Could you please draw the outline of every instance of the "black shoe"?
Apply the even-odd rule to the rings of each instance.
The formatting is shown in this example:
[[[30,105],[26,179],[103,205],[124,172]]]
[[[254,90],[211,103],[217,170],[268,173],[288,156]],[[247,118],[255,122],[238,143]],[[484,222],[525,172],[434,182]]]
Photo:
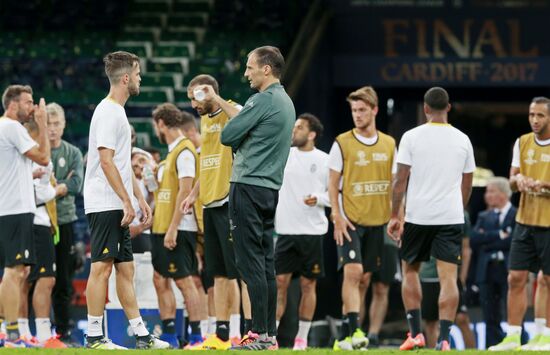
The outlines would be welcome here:
[[[368,335],[369,343],[369,348],[378,348],[380,345],[379,338],[377,334],[370,334]]]

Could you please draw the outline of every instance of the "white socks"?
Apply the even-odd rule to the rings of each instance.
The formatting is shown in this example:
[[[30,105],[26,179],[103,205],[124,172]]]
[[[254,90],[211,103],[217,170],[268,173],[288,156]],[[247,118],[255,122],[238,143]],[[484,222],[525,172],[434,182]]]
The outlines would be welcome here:
[[[49,318],[37,318],[35,319],[36,331],[36,337],[38,341],[42,343],[51,338],[52,336],[51,326],[51,322]]]
[[[239,314],[232,314],[230,316],[229,337],[231,338],[238,337],[236,338],[241,338],[240,325],[241,319],[241,315]]]
[[[207,333],[210,334],[215,334],[216,332],[216,317],[213,317],[209,316],[208,319],[209,324],[208,325],[208,329]]]
[[[276,320],[276,327],[278,330],[280,323],[280,321],[278,320]]]
[[[99,317],[88,315],[88,331],[87,336],[90,337],[99,337],[104,335],[102,326],[103,316],[99,316]]]
[[[520,326],[516,326],[508,325],[507,334],[507,336],[518,335],[522,334],[521,333],[522,327]]]
[[[130,319],[129,322],[131,327],[135,335],[140,336],[140,337],[149,335],[149,331],[146,328],[144,323],[142,319],[142,317],[136,317],[138,318]]]
[[[200,321],[201,336],[204,338],[207,336],[208,332],[208,327],[209,323],[208,319],[205,319]]]
[[[30,339],[32,336],[29,326],[29,322],[28,318],[18,318],[18,326],[20,335]]]
[[[544,318],[536,318],[534,319],[535,327],[535,333],[536,335],[540,334],[543,334],[544,330],[546,326],[546,319]]]
[[[303,339],[307,341],[308,337],[308,334],[311,327],[312,322],[310,321],[304,321],[300,320],[299,323],[299,328],[296,337],[299,338]]]

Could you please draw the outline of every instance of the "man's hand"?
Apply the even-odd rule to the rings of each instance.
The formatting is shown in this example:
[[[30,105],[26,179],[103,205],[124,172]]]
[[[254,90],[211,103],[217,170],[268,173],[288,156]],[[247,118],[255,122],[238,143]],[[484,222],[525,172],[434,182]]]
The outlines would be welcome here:
[[[317,197],[312,195],[308,195],[304,197],[304,203],[309,206],[311,207],[315,207],[317,204]]]
[[[214,100],[215,100],[216,94],[212,86],[210,85],[205,85],[199,85],[195,87],[194,91],[203,91],[205,94],[205,98],[201,101],[210,102]]]
[[[143,225],[147,227],[146,229],[147,229],[151,226],[152,222],[152,211],[146,200],[142,198],[138,200],[138,202],[139,206],[142,213],[142,216],[140,221]]]
[[[62,183],[55,186],[56,193],[56,197],[62,197],[66,195],[67,195],[68,191],[66,184]]]
[[[355,228],[351,222],[350,222],[340,214],[333,214],[334,232],[334,238],[338,246],[342,246],[344,243],[344,237],[347,241],[351,242],[351,236],[349,235],[348,228],[355,231]]]
[[[176,247],[177,243],[177,229],[173,228],[169,228],[165,235],[164,240],[164,247],[170,250],[172,250]]]
[[[47,169],[46,169],[42,167],[39,167],[34,170],[33,171],[33,179],[39,179],[44,175],[47,173]]]
[[[516,182],[517,186],[519,192],[528,192],[536,186],[535,182],[532,178],[526,177],[520,174],[515,175],[515,177]]]
[[[191,214],[193,210],[194,203],[196,202],[196,196],[193,195],[193,193],[190,193],[182,202],[180,208],[183,214]]]
[[[403,224],[401,220],[396,217],[392,217],[389,222],[387,228],[387,233],[390,238],[395,241],[399,244],[401,240],[401,237],[403,233]]]
[[[44,98],[41,98],[38,105],[35,105],[34,110],[34,119],[39,128],[39,129],[42,133],[42,130],[46,131],[47,129],[47,119],[46,106]]]
[[[121,225],[122,227],[126,227],[130,225],[130,223],[134,220],[135,216],[135,211],[130,200],[129,200],[123,203],[123,213],[124,213],[123,217],[121,221]]]

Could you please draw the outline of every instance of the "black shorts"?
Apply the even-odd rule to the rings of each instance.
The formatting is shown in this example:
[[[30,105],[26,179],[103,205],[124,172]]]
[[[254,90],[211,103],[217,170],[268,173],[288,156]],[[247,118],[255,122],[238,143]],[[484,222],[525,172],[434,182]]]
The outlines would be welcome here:
[[[536,273],[541,269],[545,275],[550,275],[550,228],[546,228],[524,225],[517,223],[513,232],[510,253],[510,263],[509,268],[512,270],[527,270]]]
[[[13,267],[19,265],[31,265],[36,263],[33,229],[34,213],[26,213],[22,214],[0,216],[0,243],[2,254],[2,258],[0,261],[4,267]]]
[[[404,230],[401,247],[399,250],[399,257],[410,264],[429,260],[430,255],[439,260],[460,265],[461,263],[461,257],[463,230],[463,224],[447,225],[419,225],[406,222],[404,226]]]
[[[103,261],[113,257],[115,263],[133,261],[133,257],[129,227],[121,227],[120,224],[124,215],[122,210],[114,210],[102,212],[92,213],[87,215],[90,229],[91,253],[91,262]]]
[[[363,265],[363,272],[373,272],[378,271],[381,266],[384,243],[385,226],[362,226],[354,224],[356,231],[348,229],[351,239],[351,243],[344,238],[344,244],[337,247],[338,251],[339,269],[349,263],[359,263]]]
[[[143,233],[140,234],[131,239],[132,250],[134,254],[141,253],[150,252],[152,247],[151,244],[151,234]]]
[[[435,321],[439,320],[439,307],[438,302],[440,290],[440,285],[438,281],[432,282],[427,282],[421,281],[422,293],[422,301],[421,308],[422,318],[427,321]],[[458,279],[457,284],[459,295],[459,301],[456,313],[467,313],[468,309],[465,302],[465,297],[461,282]]]
[[[214,280],[212,276],[206,271],[206,267],[205,269],[204,267],[201,273],[200,272],[201,282],[205,291],[206,293],[208,289],[214,286]]]
[[[398,268],[399,264],[398,249],[395,245],[384,243],[382,256],[381,263],[379,270],[374,272],[372,276],[372,282],[380,282],[388,285],[396,280],[396,275]]]
[[[33,226],[34,238],[34,242],[36,254],[36,264],[32,265],[28,279],[31,282],[43,277],[56,277],[55,249],[51,227],[36,225]]]
[[[230,236],[229,213],[228,203],[219,207],[203,208],[204,234],[204,257],[207,271],[210,277],[225,277],[229,279],[234,279],[238,277],[238,272],[236,267],[233,241]]]
[[[324,276],[323,253],[323,235],[279,235],[275,247],[275,269],[277,275],[297,272],[302,276],[311,279],[316,279]]]
[[[195,254],[196,248],[196,232],[184,231],[178,231],[176,247],[172,250],[167,249],[164,245],[164,235],[154,233],[151,237],[152,251],[152,263],[155,271],[164,277],[168,278],[179,279],[193,275],[198,275],[198,262]]]

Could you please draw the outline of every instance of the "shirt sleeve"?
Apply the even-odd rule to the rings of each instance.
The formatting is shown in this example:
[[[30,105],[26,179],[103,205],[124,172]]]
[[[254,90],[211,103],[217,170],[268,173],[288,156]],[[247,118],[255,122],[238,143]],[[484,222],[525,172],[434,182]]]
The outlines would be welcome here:
[[[516,168],[520,168],[520,154],[519,143],[519,139],[516,139],[516,140],[513,147],[513,154],[511,166]]]
[[[62,183],[66,184],[69,194],[74,195],[78,194],[81,190],[83,181],[83,161],[82,154],[78,148],[72,147],[70,156],[69,167],[69,173],[72,172],[72,176],[68,179],[64,178],[57,181],[58,184]]]
[[[476,167],[474,155],[473,150],[473,148],[470,140],[468,138],[467,143],[468,150],[467,153],[467,157],[464,168],[463,173],[472,173],[475,171]]]
[[[178,155],[176,163],[177,167],[178,177],[179,179],[183,178],[188,177],[194,178],[196,176],[195,167],[195,158],[191,151],[185,149]]]
[[[392,164],[392,174],[396,174],[397,172],[397,159],[398,151],[396,146],[394,153]]]
[[[24,154],[34,147],[38,145],[37,142],[32,139],[27,131],[20,123],[14,122],[16,124],[7,127],[13,127],[12,132],[6,135],[11,142],[16,148],[20,154]]]
[[[321,165],[321,169],[319,171],[319,178],[322,187],[322,191],[317,191],[311,195],[317,197],[317,205],[325,207],[331,207],[329,198],[328,193],[329,169],[327,165],[328,165],[328,155],[324,155],[325,159],[324,160],[324,164]]]
[[[341,173],[343,169],[343,160],[341,150],[339,144],[335,141],[333,144],[329,153],[328,162],[328,168],[337,172]]]
[[[233,118],[227,122],[221,133],[221,144],[232,147],[235,152],[238,148],[246,137],[251,129],[255,127],[258,122],[268,110],[270,105],[264,98],[265,94],[256,94],[248,100],[241,111]]]
[[[412,165],[412,154],[410,144],[410,138],[408,133],[405,133],[402,137],[399,146],[399,148],[397,156],[396,163],[402,164],[410,166]]]
[[[119,133],[120,126],[118,117],[111,117],[104,111],[101,116],[98,117],[96,134],[97,144],[97,149],[101,148],[101,147],[110,149],[115,150],[116,145],[117,137]]]

